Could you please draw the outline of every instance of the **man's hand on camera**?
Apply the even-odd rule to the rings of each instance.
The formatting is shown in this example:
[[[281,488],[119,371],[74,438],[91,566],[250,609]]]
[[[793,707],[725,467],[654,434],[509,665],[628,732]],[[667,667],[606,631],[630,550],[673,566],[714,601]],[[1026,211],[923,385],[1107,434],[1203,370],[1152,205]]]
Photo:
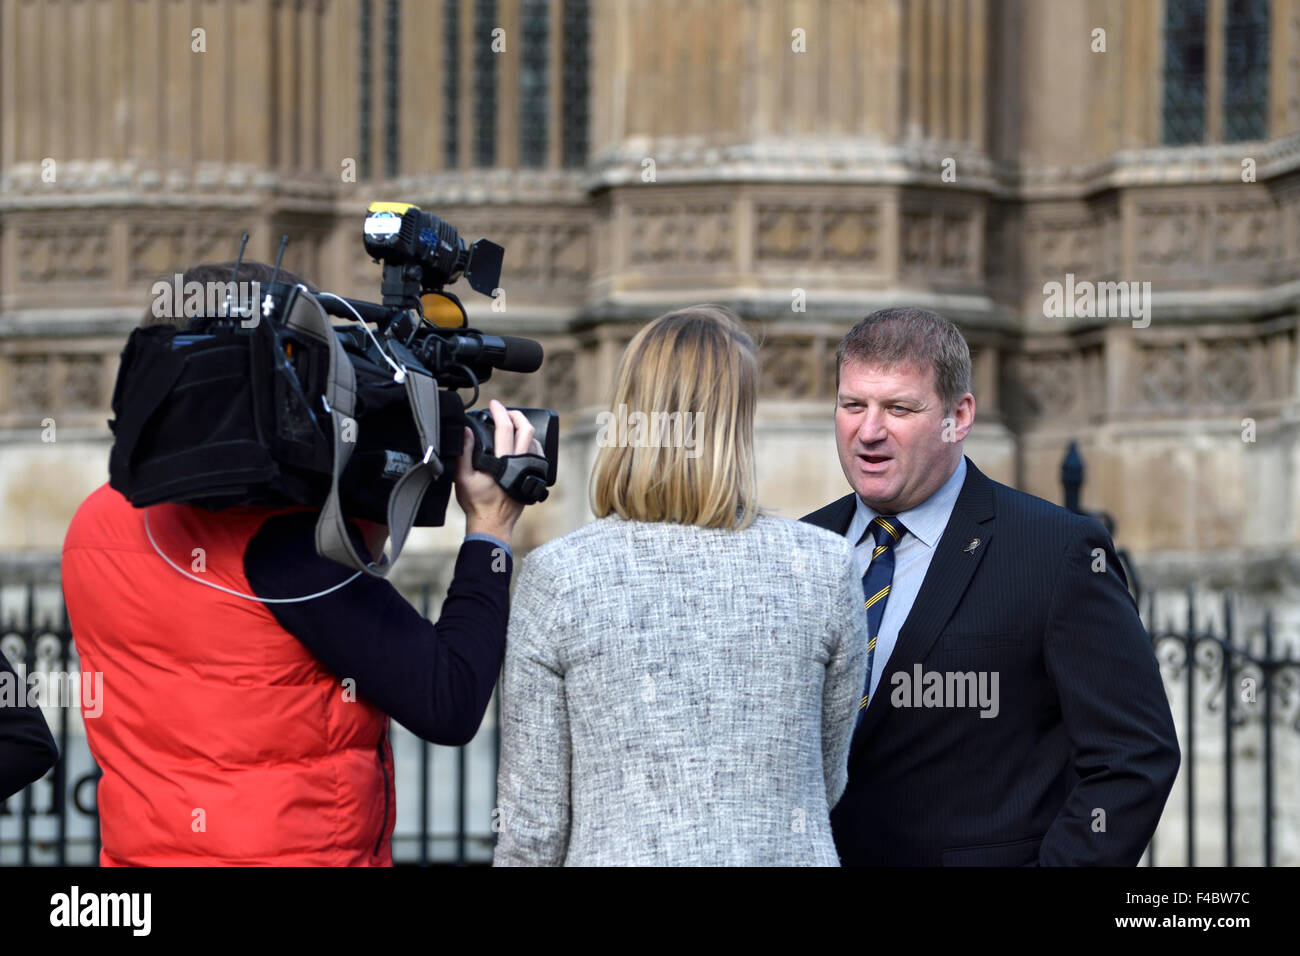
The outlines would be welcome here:
[[[458,460],[454,482],[457,501],[467,518],[466,532],[489,534],[510,543],[511,533],[525,505],[510,497],[491,475],[474,469],[471,463],[474,451],[473,432],[467,426],[464,430],[465,448]],[[498,456],[532,453],[539,456],[543,454],[540,444],[534,437],[535,429],[520,411],[509,411],[499,402],[494,399],[488,404],[494,420],[494,450]]]

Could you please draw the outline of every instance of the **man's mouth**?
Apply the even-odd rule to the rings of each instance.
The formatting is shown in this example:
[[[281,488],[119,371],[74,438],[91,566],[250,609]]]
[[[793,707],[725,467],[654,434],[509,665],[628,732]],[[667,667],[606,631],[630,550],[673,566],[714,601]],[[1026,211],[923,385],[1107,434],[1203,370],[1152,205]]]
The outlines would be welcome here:
[[[861,464],[862,469],[869,473],[875,473],[884,470],[888,462],[892,461],[892,456],[876,454],[861,454],[857,456]]]

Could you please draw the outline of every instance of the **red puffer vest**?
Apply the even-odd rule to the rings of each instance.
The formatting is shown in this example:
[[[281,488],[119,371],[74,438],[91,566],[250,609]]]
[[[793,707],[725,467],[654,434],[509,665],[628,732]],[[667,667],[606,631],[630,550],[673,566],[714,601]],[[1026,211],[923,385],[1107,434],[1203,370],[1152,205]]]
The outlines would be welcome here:
[[[345,691],[340,678],[324,668],[300,642],[280,626],[265,605],[226,594],[185,578],[156,554],[146,534],[144,514],[106,484],[87,498],[75,515],[65,539],[62,562],[63,591],[82,670],[103,673],[102,714],[84,719],[90,750],[104,773],[97,789],[104,865],[390,865],[395,806],[387,715]],[[246,594],[252,593],[242,564],[246,546],[265,520],[283,510],[236,508],[214,514],[196,507],[167,504],[148,508],[149,526],[160,550],[180,567],[215,584]]]

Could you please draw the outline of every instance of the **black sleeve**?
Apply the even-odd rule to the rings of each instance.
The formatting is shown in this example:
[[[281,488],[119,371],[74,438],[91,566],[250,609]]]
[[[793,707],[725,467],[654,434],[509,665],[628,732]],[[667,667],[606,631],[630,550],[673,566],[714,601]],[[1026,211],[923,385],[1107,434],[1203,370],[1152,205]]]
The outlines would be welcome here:
[[[1039,855],[1040,865],[1136,866],[1159,821],[1180,764],[1180,752],[1170,707],[1153,648],[1128,589],[1109,535],[1097,520],[1082,520],[1063,557],[1064,567],[1053,597],[1044,642],[1044,663],[1058,696],[1062,719],[1070,740],[1072,760],[1079,779],[1042,840]],[[1106,828],[1099,832],[1093,827],[1098,809],[1105,811]]]
[[[58,749],[39,708],[27,706],[27,687],[25,681],[20,680],[4,656],[0,654],[0,711],[0,800],[4,800],[42,777],[58,760]]]
[[[352,678],[357,692],[426,741],[457,747],[470,741],[478,730],[501,669],[505,646],[512,561],[508,553],[489,542],[473,540],[463,542],[437,625],[429,623],[385,580],[364,574],[328,595],[301,602],[267,605],[281,626],[296,637],[341,680]],[[263,598],[296,597],[326,589],[348,578],[354,572],[315,553],[315,512],[299,512],[270,518],[249,543],[245,556],[245,572],[254,593]],[[349,533],[359,554],[368,553],[359,531],[349,522]]]

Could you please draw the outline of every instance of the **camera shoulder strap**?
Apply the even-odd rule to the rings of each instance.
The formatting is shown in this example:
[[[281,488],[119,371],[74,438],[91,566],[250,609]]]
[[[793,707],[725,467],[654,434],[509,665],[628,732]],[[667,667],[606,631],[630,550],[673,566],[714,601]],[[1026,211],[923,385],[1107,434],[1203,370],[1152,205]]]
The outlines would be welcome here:
[[[392,553],[389,563],[374,573],[385,574],[400,554],[410,530],[416,521],[425,493],[442,474],[443,466],[437,453],[440,443],[440,416],[438,388],[435,378],[423,370],[406,366],[405,385],[420,441],[425,450],[423,458],[415,462],[394,486],[388,501],[388,521]]]

